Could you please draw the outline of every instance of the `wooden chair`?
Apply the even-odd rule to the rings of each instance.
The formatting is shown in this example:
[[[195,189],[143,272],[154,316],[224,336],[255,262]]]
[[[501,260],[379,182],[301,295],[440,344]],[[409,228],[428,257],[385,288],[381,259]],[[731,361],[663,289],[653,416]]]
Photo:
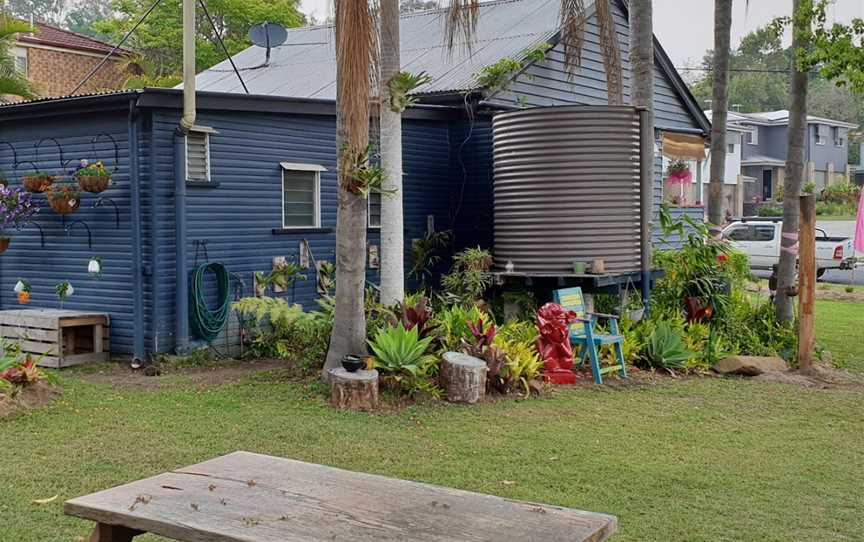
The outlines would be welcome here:
[[[623,344],[624,338],[619,332],[617,316],[613,315],[586,312],[581,288],[575,287],[554,291],[554,301],[567,310],[572,311],[577,314],[577,319],[570,327],[570,335],[571,345],[580,346],[581,360],[579,366],[583,366],[586,359],[590,359],[593,376],[596,384],[602,384],[602,375],[620,370],[621,378],[627,377],[623,352]],[[617,365],[601,368],[599,361],[599,346],[613,344]],[[596,333],[595,328],[598,318],[608,318],[611,333]]]

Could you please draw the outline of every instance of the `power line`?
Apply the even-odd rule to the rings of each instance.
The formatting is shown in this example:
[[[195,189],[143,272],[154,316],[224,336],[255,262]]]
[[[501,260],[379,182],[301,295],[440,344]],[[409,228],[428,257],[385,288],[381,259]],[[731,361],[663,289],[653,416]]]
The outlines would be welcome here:
[[[791,72],[791,68],[786,70],[778,69],[741,68],[729,68],[728,72],[745,73],[773,73],[788,74]],[[713,71],[713,68],[695,67],[675,67],[676,70],[681,71],[703,71],[708,72]],[[817,71],[811,71],[808,73],[820,73]]]

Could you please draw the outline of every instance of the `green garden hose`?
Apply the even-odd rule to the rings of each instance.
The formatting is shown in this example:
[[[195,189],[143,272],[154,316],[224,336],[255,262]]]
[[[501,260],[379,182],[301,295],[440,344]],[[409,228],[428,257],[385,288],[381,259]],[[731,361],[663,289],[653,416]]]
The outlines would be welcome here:
[[[225,326],[231,306],[229,289],[230,283],[228,272],[222,263],[206,263],[194,268],[191,275],[190,296],[190,326],[193,333],[208,343],[212,343]],[[207,270],[214,272],[217,282],[217,306],[213,309],[207,306],[205,295],[204,276]]]

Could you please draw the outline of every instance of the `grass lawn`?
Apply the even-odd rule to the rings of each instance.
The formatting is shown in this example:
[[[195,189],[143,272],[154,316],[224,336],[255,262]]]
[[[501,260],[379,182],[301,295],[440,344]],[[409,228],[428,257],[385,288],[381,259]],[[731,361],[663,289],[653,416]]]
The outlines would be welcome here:
[[[838,367],[859,372],[864,372],[864,328],[864,303],[847,303],[834,301],[820,300],[816,305],[817,343],[832,353],[833,361]]]
[[[341,413],[329,408],[317,387],[291,382],[278,371],[251,374],[234,382],[205,386],[183,375],[161,377],[159,390],[94,383],[81,371],[62,374],[64,393],[51,406],[0,422],[0,437],[5,465],[0,491],[0,540],[21,542],[86,540],[91,525],[62,515],[63,500],[241,449],[504,496],[615,514],[620,521],[619,541],[812,540],[864,540],[864,415],[864,385],[822,390],[748,380],[714,378],[666,380],[661,384],[622,388],[579,388],[556,393],[553,397],[523,402],[504,401],[472,407],[417,405],[395,413],[372,415]],[[860,342],[861,306],[819,301],[819,339],[842,365],[864,372],[864,346]],[[59,499],[43,506],[31,502],[56,495]]]

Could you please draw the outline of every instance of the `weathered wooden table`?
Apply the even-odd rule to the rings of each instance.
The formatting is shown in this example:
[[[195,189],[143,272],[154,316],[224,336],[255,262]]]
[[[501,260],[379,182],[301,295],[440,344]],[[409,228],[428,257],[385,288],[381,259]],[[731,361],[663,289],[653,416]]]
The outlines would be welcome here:
[[[616,517],[496,497],[245,452],[236,453],[65,502],[64,513],[97,522],[90,542],[127,541],[145,532],[187,542],[402,541],[498,541],[604,541],[616,530]]]

